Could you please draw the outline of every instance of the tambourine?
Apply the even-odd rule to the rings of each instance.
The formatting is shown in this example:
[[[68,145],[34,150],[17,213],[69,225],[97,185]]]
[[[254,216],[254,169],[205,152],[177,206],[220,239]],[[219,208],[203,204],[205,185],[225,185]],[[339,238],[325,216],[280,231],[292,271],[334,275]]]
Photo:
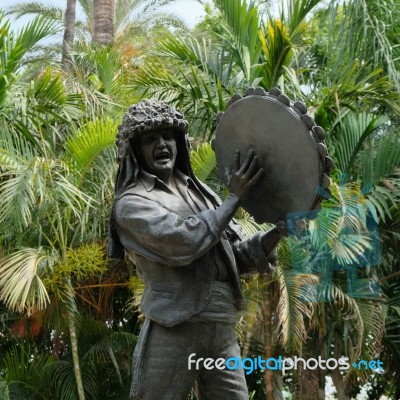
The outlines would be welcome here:
[[[235,150],[240,150],[241,162],[246,158],[249,150],[254,149],[258,157],[260,166],[265,170],[263,176],[242,203],[243,208],[251,214],[258,223],[266,222],[275,223],[286,220],[290,214],[312,218],[320,207],[320,203],[329,191],[330,179],[328,175],[333,167],[333,161],[328,157],[326,147],[323,142],[325,131],[315,124],[311,116],[307,114],[306,104],[299,102],[293,102],[276,87],[267,92],[259,86],[257,89],[249,88],[245,96],[236,93],[229,102],[226,112],[218,114],[216,137],[212,145],[216,153],[219,178],[227,184],[227,172],[232,169]]]

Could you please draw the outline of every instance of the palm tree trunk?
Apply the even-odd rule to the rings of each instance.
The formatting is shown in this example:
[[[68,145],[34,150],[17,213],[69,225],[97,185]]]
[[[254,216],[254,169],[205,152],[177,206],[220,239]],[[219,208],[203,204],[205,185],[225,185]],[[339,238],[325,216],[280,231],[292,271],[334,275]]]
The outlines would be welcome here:
[[[94,43],[97,43],[103,45],[108,45],[112,43],[114,38],[114,0],[93,0],[93,16],[94,20],[93,37],[92,39]]]
[[[264,358],[267,360],[273,356],[272,339],[272,310],[271,295],[270,290],[271,288],[270,285],[266,287],[263,298],[264,299],[263,306],[263,314],[264,336]],[[273,373],[273,371],[267,368],[264,374],[264,378],[266,393],[266,400],[274,400]]]
[[[69,318],[69,325],[71,345],[73,360],[74,370],[77,387],[79,400],[85,400],[82,377],[79,362],[78,348],[76,330],[76,326],[74,318]]]
[[[73,43],[74,39],[74,33],[76,10],[76,0],[67,0],[67,5],[65,15],[65,27],[63,40],[62,51],[62,60],[61,65],[63,70],[66,70],[68,67],[68,53]]]
[[[76,321],[77,311],[72,287],[70,279],[68,280],[67,285],[69,305],[68,309],[69,329],[74,370],[79,400],[85,400],[84,390],[83,385],[82,377],[79,360],[78,345],[76,325]]]
[[[293,398],[296,400],[325,400],[325,395],[324,391],[325,383],[325,373],[323,373],[318,369],[311,370],[303,367],[303,363],[299,363],[297,368],[294,389],[294,394]],[[302,357],[306,360],[313,358],[318,359],[319,354],[326,359],[325,355],[323,354],[324,350],[323,341],[319,339],[315,332],[312,332],[310,338],[304,346]]]
[[[338,400],[351,400],[351,394],[350,396],[352,385],[347,382],[344,381],[339,369],[336,369],[331,371],[331,377],[337,392],[337,396]]]
[[[296,393],[294,398],[297,400],[322,400],[319,392],[319,378],[318,371],[314,370],[310,370],[304,369],[300,364],[297,370],[297,380],[298,380],[296,388]]]
[[[339,400],[351,400],[351,392],[352,386],[351,382],[344,380],[342,374],[338,368],[331,371],[331,377],[337,392],[337,396]],[[343,345],[343,342],[338,332],[336,336],[335,341],[335,358],[338,359],[343,355],[342,349]]]

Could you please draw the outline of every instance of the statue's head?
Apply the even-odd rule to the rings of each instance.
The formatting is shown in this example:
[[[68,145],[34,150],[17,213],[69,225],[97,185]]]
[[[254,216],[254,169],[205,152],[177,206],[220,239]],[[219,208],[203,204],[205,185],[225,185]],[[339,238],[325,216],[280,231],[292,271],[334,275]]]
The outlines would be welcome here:
[[[145,99],[130,107],[124,116],[117,137],[117,158],[119,165],[119,171],[116,184],[116,192],[136,183],[139,170],[143,169],[163,179],[163,172],[172,171],[174,165],[188,175],[190,171],[188,164],[188,151],[186,137],[188,129],[188,122],[181,113],[164,102],[153,99]]]
[[[117,152],[118,170],[115,182],[115,200],[137,185],[139,170],[148,169],[157,176],[157,170],[152,171],[151,167],[169,168],[174,166],[195,179],[190,167],[188,147],[186,136],[188,129],[188,121],[184,119],[183,114],[163,102],[152,99],[145,99],[131,106],[124,116],[117,135]],[[123,259],[124,251],[115,229],[115,219],[112,212],[110,219],[110,224],[108,244],[108,253],[111,258],[118,259]],[[152,140],[165,141],[157,147],[155,154],[153,151],[155,146],[151,144]]]
[[[120,160],[126,157],[132,147],[139,168],[155,175],[162,180],[168,180],[172,173],[175,163],[177,155],[177,143],[181,137],[184,139],[188,129],[188,123],[180,112],[170,107],[165,103],[151,99],[149,100],[144,100],[130,107],[124,117],[122,123],[119,127],[118,140],[117,144],[118,148],[118,159]]]
[[[176,136],[181,136],[184,138],[188,130],[188,122],[184,117],[182,113],[163,102],[152,99],[145,99],[136,104],[132,105],[125,114],[117,136],[118,162],[125,157],[130,146],[145,135],[165,129],[171,129]]]

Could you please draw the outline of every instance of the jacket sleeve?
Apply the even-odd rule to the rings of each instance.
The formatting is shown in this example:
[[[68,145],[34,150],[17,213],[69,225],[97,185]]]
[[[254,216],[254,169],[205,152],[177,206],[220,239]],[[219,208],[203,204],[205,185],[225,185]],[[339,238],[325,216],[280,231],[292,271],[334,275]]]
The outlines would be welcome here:
[[[238,270],[241,275],[245,274],[258,273],[262,274],[271,271],[276,261],[276,253],[275,249],[270,253],[266,253],[262,242],[265,237],[269,235],[269,232],[259,232],[250,236],[245,236],[241,227],[234,219],[229,225],[227,235],[231,245],[235,258]]]
[[[266,255],[261,244],[262,233],[261,232],[254,235],[245,237],[241,236],[231,243],[238,269],[240,274],[259,273],[265,273],[269,270],[270,266]]]
[[[222,230],[217,226],[217,220],[214,210],[209,210],[184,218],[163,206],[155,201],[135,195],[126,195],[118,200],[115,207],[116,229],[121,242],[125,248],[154,261],[171,266],[183,266],[191,264],[194,260],[202,256],[221,239]]]

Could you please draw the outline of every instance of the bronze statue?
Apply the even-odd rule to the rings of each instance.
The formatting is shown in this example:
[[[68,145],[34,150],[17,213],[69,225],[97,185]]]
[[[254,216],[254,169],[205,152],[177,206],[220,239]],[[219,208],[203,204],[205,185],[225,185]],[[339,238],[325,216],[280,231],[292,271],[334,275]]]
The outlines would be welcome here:
[[[249,399],[243,371],[220,368],[211,369],[204,365],[188,365],[189,356],[200,358],[226,359],[241,355],[234,330],[238,310],[246,307],[240,287],[239,275],[254,272],[266,273],[270,267],[268,258],[284,233],[281,226],[246,238],[232,218],[245,196],[249,195],[263,174],[257,163],[257,157],[251,149],[241,165],[239,151],[235,154],[233,167],[228,180],[229,195],[222,203],[212,190],[198,180],[191,169],[186,135],[189,125],[180,112],[159,101],[143,100],[129,108],[120,126],[117,143],[119,168],[115,188],[115,201],[110,221],[109,255],[113,258],[129,258],[136,266],[138,275],[144,280],[145,289],[140,306],[145,318],[133,356],[133,375],[130,399],[159,400],[174,400],[187,399],[192,387],[195,387],[197,398],[206,400]]]

